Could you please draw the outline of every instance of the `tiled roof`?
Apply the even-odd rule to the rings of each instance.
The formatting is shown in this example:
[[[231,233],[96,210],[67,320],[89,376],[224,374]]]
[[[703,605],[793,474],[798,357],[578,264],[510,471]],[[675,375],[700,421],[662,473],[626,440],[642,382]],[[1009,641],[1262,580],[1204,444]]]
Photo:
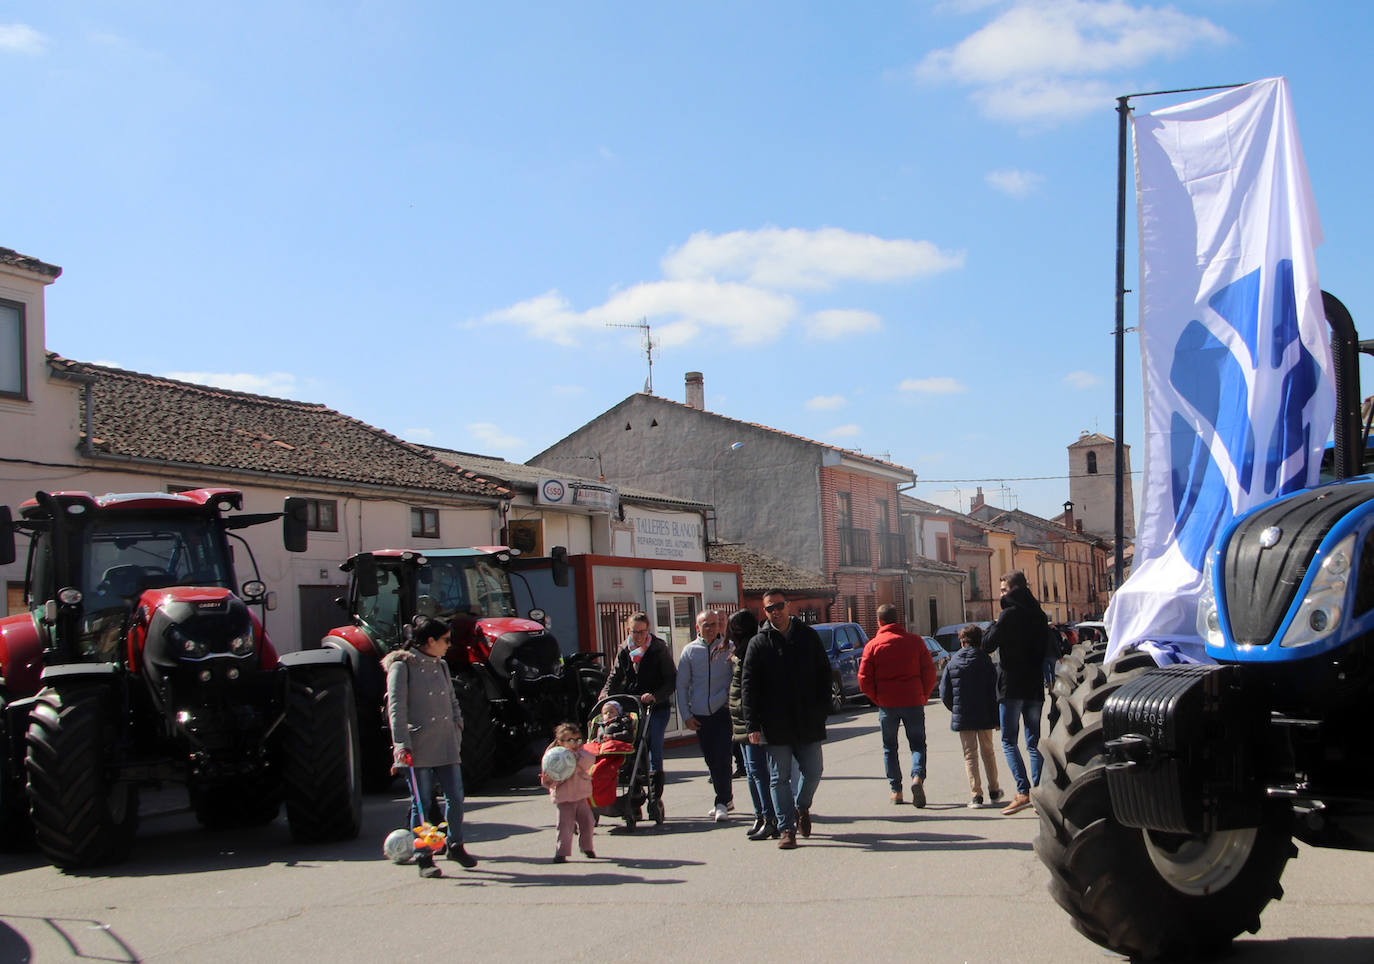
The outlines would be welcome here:
[[[0,264],[13,266],[55,278],[61,275],[63,268],[43,262],[35,258],[21,254],[9,248],[0,247]]]
[[[1003,511],[990,519],[990,524],[995,525],[1003,520],[1012,519],[1034,527],[1042,528],[1051,532],[1063,539],[1089,543],[1098,541],[1097,537],[1091,536],[1067,527],[1059,523],[1039,517],[1018,509]]]
[[[448,464],[461,467],[486,479],[507,484],[514,488],[534,488],[540,479],[552,476],[575,481],[596,482],[600,480],[543,467],[512,462],[493,456],[486,456],[437,447],[427,447],[430,452]],[[606,480],[606,484],[616,485],[622,499],[657,503],[699,510],[709,508],[709,504],[701,503],[675,496],[622,486],[612,480]]]
[[[339,483],[360,483],[385,487],[428,490],[440,495],[494,498],[507,496],[509,491],[470,472],[457,470],[422,448],[322,405],[243,393],[65,359],[50,352],[47,362],[54,373],[88,381],[93,398],[91,447],[95,457],[110,456],[223,469],[262,472]]]
[[[1070,444],[1069,449],[1078,446],[1090,445],[1095,446],[1105,444],[1115,444],[1113,439],[1099,433],[1084,433],[1074,442]]]
[[[910,565],[915,568],[964,574],[965,570],[956,565],[918,555],[911,558]]]
[[[841,453],[847,457],[872,463],[890,470],[896,470],[914,476],[914,471],[905,466],[862,453],[858,451],[822,442],[757,423],[733,418],[660,396],[642,392],[636,394],[660,403],[703,415],[710,416],[731,423],[770,433]],[[630,396],[597,418],[603,417],[628,402],[636,396]],[[538,459],[564,440],[560,440],[533,457],[531,461]]]
[[[733,563],[740,566],[742,574],[742,588],[744,592],[760,593],[770,588],[779,588],[791,593],[818,595],[838,593],[838,586],[827,582],[822,574],[800,569],[738,543],[711,543],[708,547],[708,559],[713,562]]]

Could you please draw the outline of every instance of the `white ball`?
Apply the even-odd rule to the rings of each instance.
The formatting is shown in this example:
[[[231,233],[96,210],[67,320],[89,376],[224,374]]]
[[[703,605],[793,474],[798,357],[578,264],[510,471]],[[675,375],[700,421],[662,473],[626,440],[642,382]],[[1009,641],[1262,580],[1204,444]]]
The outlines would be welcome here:
[[[403,864],[409,861],[414,853],[414,837],[412,831],[405,829],[398,829],[393,831],[385,838],[383,850],[386,858],[397,864]]]
[[[542,769],[553,781],[562,781],[571,776],[576,768],[576,757],[571,750],[562,746],[553,746],[547,750],[543,756],[541,764]]]

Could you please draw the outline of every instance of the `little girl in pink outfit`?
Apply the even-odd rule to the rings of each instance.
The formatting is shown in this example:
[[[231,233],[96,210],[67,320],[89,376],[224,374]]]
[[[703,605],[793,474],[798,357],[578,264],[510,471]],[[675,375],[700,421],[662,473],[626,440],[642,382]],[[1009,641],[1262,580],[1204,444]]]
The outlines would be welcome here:
[[[554,741],[550,746],[562,746],[573,752],[578,760],[572,775],[561,781],[554,781],[541,769],[540,783],[550,789],[550,795],[558,810],[558,841],[553,863],[564,863],[571,854],[575,826],[580,837],[582,850],[587,858],[596,858],[593,846],[594,819],[590,801],[592,790],[591,768],[596,758],[582,747],[584,742],[580,728],[574,724],[564,723],[556,728]]]

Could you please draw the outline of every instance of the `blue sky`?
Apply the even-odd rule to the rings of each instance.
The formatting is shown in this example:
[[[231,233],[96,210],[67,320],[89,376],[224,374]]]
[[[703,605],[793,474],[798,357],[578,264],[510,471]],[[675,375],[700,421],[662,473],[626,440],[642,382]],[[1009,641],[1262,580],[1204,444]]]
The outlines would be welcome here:
[[[1374,334],[1374,300],[1368,267],[1370,126],[1362,117],[1374,6],[1361,2],[1016,2],[467,4],[433,2],[71,2],[0,5],[0,77],[9,96],[0,243],[65,268],[48,293],[48,347],[68,357],[326,404],[413,441],[524,460],[645,385],[647,366],[634,324],[646,318],[654,337],[654,391],[681,402],[685,371],[704,371],[709,410],[890,458],[918,472],[916,495],[963,509],[978,484],[992,503],[1052,515],[1068,495],[1065,447],[1084,430],[1112,434],[1115,97],[1126,93],[1288,76],[1326,240],[1317,257],[1321,279]],[[1126,437],[1140,459],[1139,359],[1133,335],[1127,344]],[[1143,111],[1186,98],[1142,99]],[[1132,232],[1127,287],[1136,280]]]

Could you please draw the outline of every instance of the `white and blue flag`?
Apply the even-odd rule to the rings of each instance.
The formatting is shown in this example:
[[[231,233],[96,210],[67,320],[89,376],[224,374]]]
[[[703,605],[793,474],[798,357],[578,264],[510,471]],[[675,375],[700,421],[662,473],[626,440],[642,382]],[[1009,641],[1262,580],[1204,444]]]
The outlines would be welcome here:
[[[1329,336],[1322,309],[1314,255],[1321,233],[1285,79],[1276,77],[1133,118],[1142,286],[1140,332],[1145,393],[1145,455],[1142,506],[1132,575],[1116,593],[1106,615],[1112,656],[1145,639],[1202,654],[1195,621],[1205,556],[1229,521],[1249,508],[1317,482],[1321,454],[1332,427],[1335,403]]]

